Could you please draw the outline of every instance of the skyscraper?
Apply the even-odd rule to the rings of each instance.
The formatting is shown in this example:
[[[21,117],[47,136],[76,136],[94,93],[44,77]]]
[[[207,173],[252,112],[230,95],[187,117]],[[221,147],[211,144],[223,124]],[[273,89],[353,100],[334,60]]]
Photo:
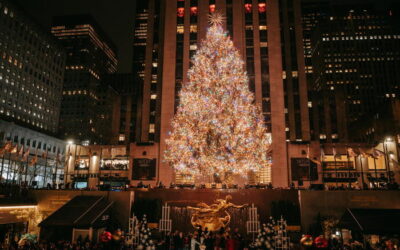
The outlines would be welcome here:
[[[57,134],[63,80],[64,76],[65,58],[65,53],[63,49],[53,37],[41,27],[37,24],[18,7],[6,1],[0,1],[0,96],[0,117],[5,120],[12,121],[21,125],[40,131],[53,134]]]
[[[399,127],[397,113],[399,102],[399,77],[398,69],[400,65],[400,31],[397,27],[395,13],[389,6],[375,6],[367,1],[356,6],[351,3],[335,4],[336,8],[314,8],[306,6],[308,13],[313,13],[315,25],[311,30],[312,63],[313,75],[311,89],[316,95],[312,103],[315,109],[315,133],[322,142],[365,142],[376,143],[388,135],[397,132]]]
[[[60,135],[65,138],[70,138],[93,143],[103,143],[108,142],[109,135],[112,131],[105,131],[103,125],[108,118],[110,123],[110,116],[104,115],[112,113],[100,111],[106,107],[101,107],[109,98],[105,97],[101,98],[100,96],[108,93],[104,91],[108,86],[101,86],[101,79],[104,74],[113,73],[116,71],[117,61],[115,46],[92,17],[87,15],[76,15],[72,16],[55,17],[53,21],[52,34],[57,37],[67,52],[66,71],[64,81],[63,94],[60,119]]]
[[[300,24],[301,15],[300,6],[296,1],[281,1],[247,0],[243,2],[227,0],[206,1],[188,0],[153,0],[137,4],[134,37],[134,71],[142,78],[143,100],[140,104],[141,134],[140,138],[142,142],[154,141],[159,153],[157,178],[168,183],[176,180],[170,167],[164,163],[162,155],[165,149],[165,140],[170,130],[170,123],[178,103],[178,92],[182,84],[187,81],[186,73],[191,65],[190,59],[205,36],[208,25],[208,15],[216,10],[226,16],[225,26],[235,45],[239,50],[245,63],[250,82],[250,89],[255,93],[256,103],[262,107],[266,125],[272,136],[272,181],[277,186],[288,186],[288,147],[309,141],[309,126],[307,89],[304,68],[304,56],[302,44],[302,28]],[[263,173],[256,173],[257,182],[271,182],[271,176],[262,178]]]
[[[129,73],[116,73],[114,74],[109,74],[104,76],[102,80],[104,84],[110,86],[115,93],[115,95],[112,99],[112,104],[113,108],[112,113],[113,116],[111,126],[112,133],[111,144],[128,144],[137,141],[136,135],[139,126],[137,117],[138,109],[140,85],[139,87],[137,77]]]
[[[18,6],[8,1],[0,0],[0,146],[1,150],[0,181],[11,183],[24,183],[38,187],[44,187],[48,184],[57,184],[62,182],[63,174],[64,142],[53,136],[57,133],[65,65],[65,52],[58,42],[50,33],[40,26]],[[8,146],[9,150],[5,150]]]

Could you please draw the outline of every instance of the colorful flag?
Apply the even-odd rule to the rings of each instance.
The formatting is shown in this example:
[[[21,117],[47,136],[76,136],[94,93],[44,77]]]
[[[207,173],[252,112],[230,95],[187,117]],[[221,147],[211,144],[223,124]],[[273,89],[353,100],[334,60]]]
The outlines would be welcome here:
[[[32,158],[29,164],[29,166],[32,166],[36,164],[38,159],[38,157],[36,154],[35,157]]]
[[[58,164],[61,164],[61,159],[60,154],[61,153],[57,152],[56,161]]]
[[[22,160],[25,161],[27,161],[30,151],[30,146],[27,151],[24,153],[23,158]]]
[[[352,157],[357,157],[358,156],[355,152],[351,147],[348,147],[347,150],[349,156]]]
[[[335,159],[341,159],[341,155],[338,154],[335,147],[333,147],[332,152],[333,150],[333,155]]]
[[[18,156],[22,157],[24,152],[24,146],[21,146],[20,150],[19,151]]]
[[[0,154],[4,154],[4,153],[9,151],[11,149],[12,145],[11,141],[7,141],[3,147],[1,148],[0,149]]]
[[[383,152],[379,150],[374,148],[372,152],[373,157],[377,158],[385,155],[384,152]]]
[[[320,154],[322,162],[323,161],[325,157],[325,153],[323,148],[321,146]]]
[[[360,148],[359,149],[361,156],[365,158],[372,157],[371,155],[367,153],[363,150]]]
[[[18,151],[18,145],[17,144],[8,151],[11,153],[17,153]]]

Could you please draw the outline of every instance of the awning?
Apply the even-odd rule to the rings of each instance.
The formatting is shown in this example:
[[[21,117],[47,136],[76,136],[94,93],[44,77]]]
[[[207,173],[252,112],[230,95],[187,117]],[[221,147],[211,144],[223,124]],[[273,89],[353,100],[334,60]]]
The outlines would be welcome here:
[[[378,235],[395,234],[400,232],[400,209],[353,209],[347,208],[338,225],[343,228],[360,231],[364,234],[374,234]]]
[[[108,221],[110,217],[109,212],[112,202],[107,201],[106,197],[100,196],[76,196],[71,200],[48,217],[39,224],[40,227],[52,227],[61,226],[79,228],[84,228],[100,226]]]

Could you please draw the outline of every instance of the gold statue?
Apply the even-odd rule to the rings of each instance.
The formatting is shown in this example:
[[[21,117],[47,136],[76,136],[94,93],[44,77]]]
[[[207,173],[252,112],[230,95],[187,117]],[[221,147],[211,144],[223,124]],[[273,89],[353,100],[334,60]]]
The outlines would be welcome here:
[[[223,227],[225,227],[229,224],[231,217],[227,210],[227,209],[231,207],[236,208],[242,208],[248,205],[247,204],[241,205],[236,205],[230,202],[229,202],[232,198],[229,194],[223,199],[217,199],[215,204],[209,205],[202,202],[197,204],[197,207],[188,206],[188,209],[194,211],[191,220],[192,225],[196,228],[200,227],[204,230],[206,227],[210,231],[216,231]]]

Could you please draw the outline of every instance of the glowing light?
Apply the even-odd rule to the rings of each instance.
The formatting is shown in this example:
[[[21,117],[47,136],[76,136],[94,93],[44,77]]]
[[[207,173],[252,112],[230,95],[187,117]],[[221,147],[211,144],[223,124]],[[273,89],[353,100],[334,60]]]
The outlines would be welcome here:
[[[19,206],[0,206],[0,209],[32,209],[37,207],[37,205],[23,205]]]
[[[190,13],[192,16],[196,16],[197,14],[198,9],[196,8],[198,7],[194,6],[190,8]]]
[[[245,11],[245,13],[251,13],[252,11],[252,4],[247,3],[247,4],[244,5]]]
[[[265,13],[266,11],[266,3],[260,3],[259,2],[258,7],[260,13]]]
[[[178,8],[177,11],[177,16],[180,17],[184,17],[184,8]]]
[[[215,12],[215,8],[216,8],[215,4],[213,4],[209,6],[209,12],[211,13]]]

